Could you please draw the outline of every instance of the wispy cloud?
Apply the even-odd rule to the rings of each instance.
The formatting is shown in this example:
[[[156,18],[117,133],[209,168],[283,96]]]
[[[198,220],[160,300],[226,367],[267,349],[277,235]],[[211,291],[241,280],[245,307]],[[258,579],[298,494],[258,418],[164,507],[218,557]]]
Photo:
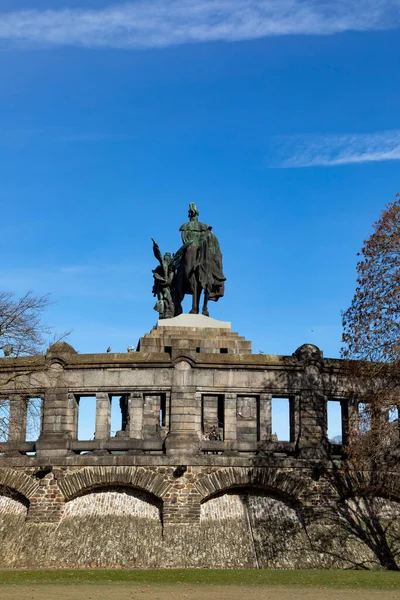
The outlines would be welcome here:
[[[0,40],[3,46],[6,42],[33,43],[43,45],[65,45],[95,47],[138,48],[162,47],[168,45],[221,40],[232,41],[291,34],[308,34],[327,35],[351,30],[360,31],[394,28],[400,24],[400,0],[174,0],[138,0],[122,4],[111,4],[108,8],[94,9],[22,10],[0,13]]]
[[[281,136],[277,136],[271,140],[267,165],[274,168],[293,168],[323,166],[335,166],[349,164],[396,160],[400,160],[400,130],[388,131],[370,134],[354,134],[332,135]]]

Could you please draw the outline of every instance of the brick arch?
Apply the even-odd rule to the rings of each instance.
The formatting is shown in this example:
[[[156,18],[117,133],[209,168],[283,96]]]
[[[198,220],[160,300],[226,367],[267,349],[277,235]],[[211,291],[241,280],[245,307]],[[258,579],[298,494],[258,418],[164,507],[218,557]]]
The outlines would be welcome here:
[[[67,501],[91,491],[97,488],[103,488],[121,486],[137,488],[155,496],[161,500],[166,491],[169,486],[168,482],[158,473],[152,472],[140,467],[87,467],[66,476],[58,481],[60,490]]]
[[[29,501],[39,487],[39,483],[31,477],[20,471],[13,470],[8,468],[0,468],[0,486],[17,492]]]
[[[202,502],[223,491],[237,487],[253,487],[269,491],[290,501],[296,501],[307,486],[307,482],[294,477],[291,473],[285,472],[280,472],[276,470],[253,468],[254,469],[240,468],[230,468],[214,472],[200,479],[196,484]]]

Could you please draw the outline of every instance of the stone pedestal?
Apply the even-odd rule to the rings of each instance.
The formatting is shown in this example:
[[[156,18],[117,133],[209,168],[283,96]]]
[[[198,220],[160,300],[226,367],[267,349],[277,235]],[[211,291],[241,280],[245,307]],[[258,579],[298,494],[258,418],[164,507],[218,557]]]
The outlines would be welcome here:
[[[183,314],[171,319],[161,319],[149,334],[142,337],[139,342],[138,349],[141,353],[153,353],[168,352],[174,358],[183,354],[193,355],[200,354],[251,354],[251,342],[245,340],[245,338],[232,331],[230,322],[219,321],[202,315]]]
[[[172,319],[159,320],[151,332],[140,339],[138,350],[141,354],[168,353],[175,363],[175,367],[172,382],[170,402],[170,428],[165,443],[167,453],[198,453],[203,434],[202,427],[202,393],[196,393],[196,389],[204,385],[200,372],[191,369],[202,354],[216,354],[223,355],[230,354],[247,355],[251,354],[251,343],[232,331],[230,322],[219,321],[202,315],[183,314]],[[236,394],[226,399],[225,413],[226,417],[225,428],[225,437],[229,440],[236,441]],[[217,396],[210,395],[210,401],[215,400],[212,426],[217,426]],[[211,417],[209,410],[204,418]]]

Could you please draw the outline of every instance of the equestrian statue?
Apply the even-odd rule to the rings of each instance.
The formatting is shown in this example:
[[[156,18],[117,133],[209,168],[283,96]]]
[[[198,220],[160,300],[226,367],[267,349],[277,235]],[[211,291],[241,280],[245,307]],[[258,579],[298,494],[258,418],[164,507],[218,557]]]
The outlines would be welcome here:
[[[153,270],[154,283],[153,288],[153,295],[158,297],[154,309],[159,312],[160,318],[169,318],[182,314],[182,302],[185,295],[192,295],[192,307],[189,314],[199,314],[201,292],[204,292],[202,315],[209,316],[208,301],[218,301],[224,294],[224,285],[225,279],[222,268],[222,256],[218,240],[211,227],[198,220],[199,212],[195,204],[190,202],[188,215],[189,221],[180,226],[182,245],[175,254],[166,253],[163,257],[159,248],[153,239],[153,253],[159,262],[159,266]]]

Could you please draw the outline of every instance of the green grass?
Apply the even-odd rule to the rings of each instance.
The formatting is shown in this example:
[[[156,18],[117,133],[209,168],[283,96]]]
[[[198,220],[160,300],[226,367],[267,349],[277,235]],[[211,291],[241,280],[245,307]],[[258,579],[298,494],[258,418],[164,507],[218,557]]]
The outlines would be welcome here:
[[[233,585],[250,585],[316,587],[380,589],[400,589],[400,573],[384,571],[287,570],[272,571],[264,570],[129,570],[116,569],[112,570],[94,569],[92,570],[7,570],[0,571],[0,585],[33,584],[98,584],[121,583],[144,584]]]

